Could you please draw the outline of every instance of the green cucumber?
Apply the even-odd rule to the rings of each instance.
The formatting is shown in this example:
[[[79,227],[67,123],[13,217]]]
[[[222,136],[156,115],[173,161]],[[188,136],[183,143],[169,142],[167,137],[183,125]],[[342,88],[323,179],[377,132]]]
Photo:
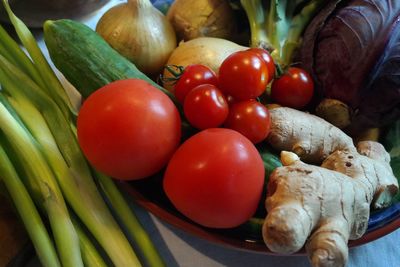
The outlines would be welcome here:
[[[238,227],[238,231],[240,231],[241,236],[243,236],[247,238],[257,240],[257,241],[262,240],[262,229],[265,218],[252,217],[247,221],[243,224]]]
[[[238,229],[242,235],[252,239],[258,240],[262,240],[262,228],[265,218],[267,214],[265,207],[265,201],[267,194],[267,186],[271,173],[278,167],[282,166],[279,155],[266,145],[267,144],[261,143],[263,144],[256,146],[264,163],[265,173],[264,188],[262,194],[259,205],[254,215],[247,221],[243,224],[238,227]]]
[[[143,73],[131,62],[121,55],[115,50],[99,35],[89,27],[82,23],[67,19],[62,19],[54,21],[46,21],[44,24],[44,40],[51,59],[56,67],[79,92],[85,98],[98,89],[107,84],[116,80],[131,78],[136,78],[144,80],[148,82],[164,92],[175,102],[174,96],[168,91],[149,78]]]
[[[282,165],[279,155],[273,151],[273,150],[263,143],[257,147],[264,164],[265,173],[264,186],[262,194],[259,205],[255,214],[256,217],[259,217],[264,218],[266,215],[265,205],[264,205],[267,194],[267,185],[271,174],[277,167],[281,167]]]
[[[282,164],[279,155],[276,153],[270,148],[264,144],[260,147],[258,147],[258,150],[260,154],[264,164],[265,172],[265,184],[267,184],[269,179],[269,177],[274,170],[278,167],[282,166]]]
[[[237,228],[241,236],[251,239],[251,240],[262,241],[262,229],[265,218],[267,214],[265,207],[265,202],[267,194],[267,186],[270,176],[275,169],[282,166],[279,156],[274,150],[269,147],[264,143],[257,146],[258,152],[259,152],[264,164],[265,172],[264,188],[260,200],[258,207],[254,215],[248,220]]]

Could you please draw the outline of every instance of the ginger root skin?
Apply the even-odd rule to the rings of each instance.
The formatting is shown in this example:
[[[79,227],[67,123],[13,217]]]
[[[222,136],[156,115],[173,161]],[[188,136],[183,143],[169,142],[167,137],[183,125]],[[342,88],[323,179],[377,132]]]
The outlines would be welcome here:
[[[307,243],[306,250],[314,266],[344,266],[348,256],[347,243],[351,234],[352,229],[357,229],[357,232],[365,232],[369,215],[369,204],[364,194],[357,189],[358,183],[341,173],[333,171],[317,166],[307,164],[297,159],[289,165],[277,168],[271,175],[268,185],[268,195],[266,201],[266,208],[268,213],[263,226],[263,239],[268,248],[272,251],[283,254],[290,254],[299,250]],[[323,262],[330,261],[333,257],[336,265],[324,265]],[[368,198],[372,200],[372,195]]]
[[[305,245],[308,255],[313,266],[344,266],[348,257],[348,240],[360,238],[367,229],[371,203],[381,194],[381,190],[386,193],[384,200],[390,200],[398,190],[398,183],[390,167],[387,153],[380,143],[369,141],[359,144],[358,151],[337,150],[326,158],[321,167],[304,163],[294,153],[283,151],[281,155],[281,160],[284,166],[278,168],[271,174],[268,185],[268,193],[266,201],[266,208],[268,213],[263,226],[263,239],[269,249],[282,254],[290,254],[299,250]],[[383,201],[375,201],[377,207],[389,206],[390,202]]]
[[[272,251],[283,254],[291,254],[305,247],[313,267],[344,267],[348,258],[348,240],[360,238],[367,230],[370,213],[370,207],[381,208],[389,206],[393,197],[399,190],[398,182],[390,166],[390,157],[381,144],[373,141],[360,142],[355,146],[353,140],[338,128],[316,116],[286,107],[280,107],[270,110],[271,120],[271,130],[268,141],[272,147],[281,151],[281,161],[284,166],[276,168],[270,176],[267,189],[266,208],[268,213],[263,226],[263,239],[268,248]],[[310,164],[323,164],[318,166]]]
[[[356,179],[365,183],[374,185],[372,195],[373,193],[372,206],[373,208],[378,209],[388,207],[391,203],[392,198],[396,195],[399,189],[398,181],[394,175],[390,163],[390,156],[381,143],[371,141],[362,141],[357,144],[357,148],[358,154],[354,155],[347,151],[337,151],[331,155],[322,163],[322,167],[340,172],[354,179]]]
[[[319,164],[333,152],[337,150],[346,150],[355,151],[353,140],[341,130],[323,119],[317,116],[294,109],[286,107],[279,107],[270,110],[271,124],[270,133],[268,137],[268,143],[274,148],[279,151],[291,151],[297,154],[303,161],[308,163]]]
[[[286,254],[294,253],[306,245],[306,250],[313,266],[345,266],[348,256],[347,240],[361,237],[367,229],[371,203],[377,181],[368,182],[361,178],[352,178],[340,172],[313,165],[307,164],[299,160],[294,160],[290,165],[277,168],[270,177],[268,185],[268,194],[266,202],[266,208],[268,213],[263,226],[263,234],[264,242],[271,251]],[[354,158],[353,164],[357,164],[357,153],[346,153],[345,158]],[[335,162],[337,157],[336,152],[326,159],[331,162]],[[281,162],[288,162],[284,158]]]
[[[294,109],[286,107],[278,107],[268,111],[271,117],[271,129],[268,138],[268,143],[278,151],[291,151],[298,155],[303,162],[320,165],[326,158],[336,151],[346,151],[350,153],[358,154],[357,152],[370,158],[373,157],[379,162],[384,157],[384,161],[380,163],[380,172],[379,179],[373,202],[373,207],[378,209],[386,207],[391,204],[391,200],[398,190],[398,181],[394,176],[390,166],[390,156],[385,150],[383,146],[377,142],[373,141],[363,141],[358,143],[356,148],[351,137],[338,128],[321,118],[317,116]],[[343,167],[342,172],[346,173],[353,169]],[[326,162],[324,167],[331,169],[335,169],[337,167],[328,167]],[[331,160],[338,165],[342,162],[335,162],[331,156]],[[352,178],[355,174],[350,176]]]

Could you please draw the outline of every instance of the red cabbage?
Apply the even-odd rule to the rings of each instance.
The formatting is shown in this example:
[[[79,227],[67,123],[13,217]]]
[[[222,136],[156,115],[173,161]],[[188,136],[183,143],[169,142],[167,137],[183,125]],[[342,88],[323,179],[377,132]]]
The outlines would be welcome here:
[[[329,3],[313,20],[305,31],[300,56],[303,67],[310,72],[316,82],[317,98],[334,98],[347,104],[351,109],[352,120],[349,129],[358,130],[373,127],[381,127],[400,119],[400,26],[399,22],[400,8],[400,0],[360,0],[340,1],[336,0]]]

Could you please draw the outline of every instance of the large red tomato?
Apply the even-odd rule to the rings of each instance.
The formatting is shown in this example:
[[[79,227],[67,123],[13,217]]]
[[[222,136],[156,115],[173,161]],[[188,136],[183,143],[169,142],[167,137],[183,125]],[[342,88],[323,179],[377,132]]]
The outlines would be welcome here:
[[[165,94],[145,81],[137,79],[127,79],[113,82],[97,90],[84,101],[79,113],[77,123],[77,130],[78,140],[84,154],[93,166],[106,174],[119,179],[140,179],[151,175],[162,169],[167,163],[179,144],[181,135],[181,121],[178,111],[173,103]]]
[[[169,199],[178,210],[192,220],[206,227],[221,228],[228,228],[237,226],[245,222],[253,215],[257,208],[263,188],[264,180],[264,167],[263,162],[255,146],[245,137],[234,130],[222,128],[210,128],[194,135],[181,145],[171,159],[166,170],[163,182],[164,189]]]

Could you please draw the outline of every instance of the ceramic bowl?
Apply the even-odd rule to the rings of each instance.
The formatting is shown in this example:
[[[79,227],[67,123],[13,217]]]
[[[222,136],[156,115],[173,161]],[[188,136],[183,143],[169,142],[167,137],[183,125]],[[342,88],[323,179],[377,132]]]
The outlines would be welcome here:
[[[204,227],[190,220],[176,210],[166,196],[162,189],[161,177],[151,177],[151,178],[122,184],[122,188],[128,192],[132,196],[136,203],[153,214],[160,219],[192,235],[218,244],[237,249],[268,254],[274,254],[265,245],[261,237],[245,231],[241,227],[230,229],[212,229]],[[400,227],[400,202],[382,210],[372,212],[370,218],[367,232],[359,239],[349,241],[349,247],[359,246],[375,240],[394,231]],[[297,252],[297,254],[304,254],[304,250]]]

